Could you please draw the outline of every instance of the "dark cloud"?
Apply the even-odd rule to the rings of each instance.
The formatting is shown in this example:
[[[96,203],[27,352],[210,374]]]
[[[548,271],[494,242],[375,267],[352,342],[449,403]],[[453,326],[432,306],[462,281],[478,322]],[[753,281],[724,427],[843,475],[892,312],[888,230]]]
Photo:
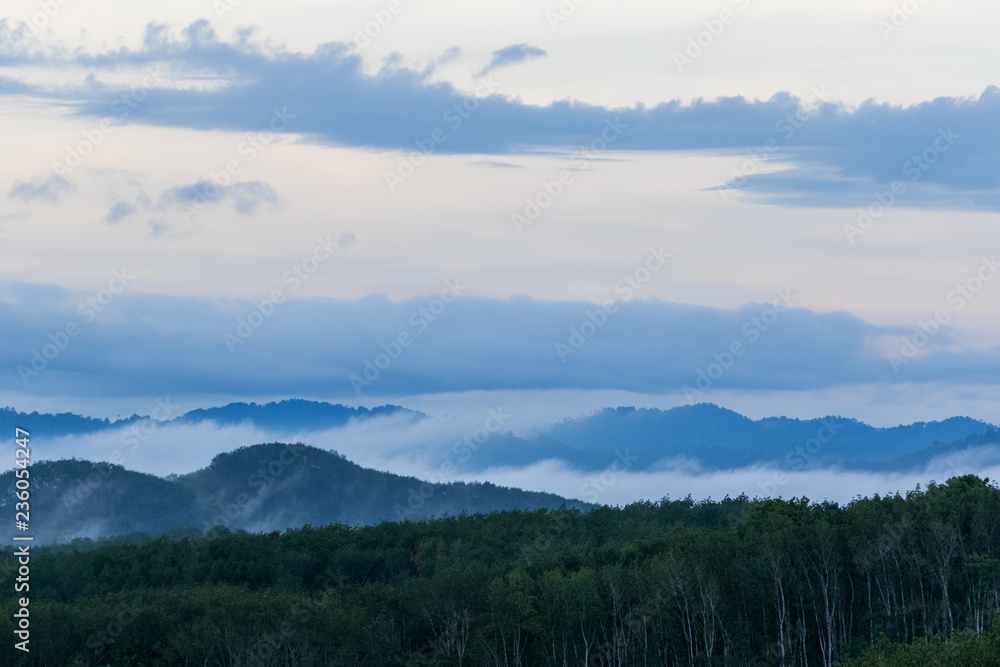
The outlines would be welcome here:
[[[493,52],[490,62],[479,72],[479,76],[483,76],[500,68],[505,67],[523,62],[527,60],[543,57],[548,55],[546,51],[540,48],[524,43],[507,46]]]
[[[711,380],[711,389],[805,390],[857,384],[913,381],[992,382],[1000,381],[1000,350],[960,350],[943,330],[896,374],[890,366],[884,349],[897,349],[907,329],[877,327],[848,314],[792,309],[775,318],[764,304],[726,310],[653,301],[627,301],[599,327],[584,323],[602,321],[595,305],[584,302],[542,302],[523,297],[508,299],[462,298],[448,305],[434,297],[394,303],[376,295],[359,300],[291,299],[277,305],[123,293],[92,319],[80,306],[88,296],[49,286],[0,282],[0,365],[10,370],[0,377],[0,389],[41,394],[101,396],[144,395],[300,395],[355,396],[351,375],[372,378],[361,390],[362,397],[503,389],[615,389],[654,393],[679,391],[684,385],[697,386],[702,373],[717,375],[713,363],[727,368]],[[41,351],[73,321],[83,329],[25,387],[17,368],[31,366],[35,350]],[[562,361],[555,344],[573,345],[587,341]],[[743,344],[745,352],[733,360],[727,356],[735,341]]]
[[[187,27],[177,39],[164,26],[150,26],[142,49],[89,54],[50,51],[29,56],[37,64],[81,66],[99,74],[125,67],[167,67],[174,78],[215,79],[221,86],[153,87],[121,122],[210,130],[291,132],[317,143],[388,150],[412,150],[438,128],[445,134],[434,148],[436,153],[494,155],[555,149],[616,150],[712,150],[733,154],[733,173],[726,187],[744,189],[754,201],[800,205],[865,206],[896,180],[905,185],[906,193],[895,198],[895,205],[1000,209],[1000,134],[994,130],[1000,109],[1000,89],[991,86],[976,98],[942,98],[906,106],[867,102],[854,109],[828,100],[822,91],[805,100],[781,92],[764,101],[735,97],[612,108],[566,100],[539,107],[505,95],[501,85],[484,78],[475,98],[449,84],[432,81],[433,65],[420,72],[390,63],[371,76],[363,71],[361,58],[345,44],[329,43],[310,53],[295,53],[252,44],[245,33],[235,42],[222,42],[204,20]],[[73,103],[78,113],[99,117],[113,116],[112,104],[129,90],[92,82],[76,88],[33,87],[36,96]],[[529,54],[532,47],[519,45],[498,51],[498,65]],[[0,53],[0,64],[22,63],[29,55]],[[25,84],[0,85],[0,93],[25,93]],[[785,169],[776,173],[761,173],[776,165]]]

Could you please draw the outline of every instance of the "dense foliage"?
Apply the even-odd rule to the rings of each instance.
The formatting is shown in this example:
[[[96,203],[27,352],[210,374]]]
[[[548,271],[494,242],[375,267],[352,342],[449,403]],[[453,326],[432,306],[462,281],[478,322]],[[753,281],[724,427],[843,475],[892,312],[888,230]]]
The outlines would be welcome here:
[[[83,664],[144,665],[526,665],[828,665],[853,658],[857,665],[997,665],[993,616],[1000,608],[1000,489],[970,475],[906,494],[857,500],[847,505],[739,498],[712,502],[678,500],[611,508],[502,513],[350,528],[338,525],[267,534],[236,534],[217,528],[205,537],[163,537],[142,543],[42,549],[33,555],[31,590],[34,650],[26,661],[4,644],[4,664],[40,665]],[[4,599],[0,635],[11,637],[12,601]]]
[[[1000,615],[993,620],[993,630],[980,633],[969,630],[965,630],[956,634],[946,643],[937,638],[908,644],[892,644],[883,636],[873,645],[864,651],[863,655],[855,660],[843,663],[844,667],[995,667],[1000,665]]]

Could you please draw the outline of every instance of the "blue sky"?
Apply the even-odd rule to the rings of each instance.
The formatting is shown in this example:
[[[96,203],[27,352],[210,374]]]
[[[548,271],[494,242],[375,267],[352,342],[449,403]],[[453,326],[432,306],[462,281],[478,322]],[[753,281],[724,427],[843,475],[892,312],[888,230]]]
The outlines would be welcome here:
[[[955,8],[926,2],[901,15],[891,1],[841,7],[747,0],[701,3],[514,2],[487,9],[449,1],[274,4],[178,2],[159,14],[116,0],[83,6],[17,0],[0,23],[0,107],[5,127],[0,168],[0,394],[11,403],[108,411],[146,396],[245,398],[300,395],[359,403],[474,392],[625,392],[660,405],[705,400],[755,405],[769,413],[862,415],[886,423],[915,419],[916,388],[933,387],[934,403],[989,419],[997,406],[988,397],[1000,371],[995,315],[1000,299],[994,228],[1000,201],[997,58],[988,19],[1000,9],[978,2],[980,20],[971,28]]]

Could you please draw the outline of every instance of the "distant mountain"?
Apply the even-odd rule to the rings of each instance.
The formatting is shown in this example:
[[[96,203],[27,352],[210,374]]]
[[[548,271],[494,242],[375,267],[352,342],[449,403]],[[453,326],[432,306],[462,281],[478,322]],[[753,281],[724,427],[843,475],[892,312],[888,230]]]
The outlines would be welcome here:
[[[565,506],[587,510],[592,505],[546,493],[530,492],[483,483],[432,484],[413,478],[363,468],[332,452],[308,446],[275,443],[245,447],[215,457],[208,467],[187,475],[163,478],[127,470],[123,466],[72,459],[32,464],[32,521],[38,542],[67,542],[76,537],[98,537],[136,532],[159,533],[178,527],[191,527],[206,531],[218,524],[232,530],[265,531],[338,522],[352,525],[371,524],[386,520],[421,520],[446,514],[481,513],[513,509],[532,510]],[[5,489],[0,494],[0,511],[8,511],[14,503],[13,473],[7,472]]]
[[[426,417],[421,413],[392,405],[371,408],[352,408],[343,405],[297,399],[262,404],[237,402],[220,407],[194,410],[160,423],[163,424],[194,424],[210,421],[227,426],[247,423],[259,428],[293,434],[343,427],[352,419],[361,420],[396,415],[418,420]],[[88,434],[123,427],[150,417],[135,415],[119,420],[96,419],[69,413],[55,414],[23,413],[9,407],[0,409],[0,430],[12,433],[15,427],[29,428],[35,438],[44,437],[49,438]]]
[[[861,469],[873,471],[897,472],[924,468],[931,459],[939,459],[944,465],[950,475],[962,475],[991,466],[1000,465],[1000,434],[995,430],[990,430],[985,433],[975,433],[962,440],[948,443],[936,442],[929,447],[891,459],[873,463],[848,463],[842,467],[850,469]]]
[[[35,434],[53,437],[88,434],[108,429],[114,426],[124,426],[138,418],[134,417],[129,419],[112,422],[106,419],[96,419],[69,413],[49,414],[34,412],[30,413],[22,413],[10,407],[0,408],[0,432],[13,434],[15,427],[28,428]]]
[[[833,464],[852,464],[861,468],[921,453],[910,462],[925,461],[934,456],[934,443],[955,442],[971,436],[996,436],[993,424],[965,417],[957,417],[938,422],[922,422],[890,428],[876,428],[855,420],[838,417],[804,420],[776,417],[754,420],[712,404],[699,404],[666,410],[625,407],[604,409],[585,417],[563,421],[540,430],[529,438],[537,460],[547,458],[546,451],[558,451],[567,460],[587,468],[607,466],[617,451],[628,449],[630,454],[638,457],[636,468],[648,467],[665,458],[682,458],[692,460],[709,469],[727,469],[765,462],[798,467],[821,467]]]
[[[981,436],[1000,444],[993,425],[966,416],[887,428],[872,427],[857,420],[833,416],[808,420],[774,417],[755,420],[712,404],[700,404],[663,410],[623,407],[602,409],[590,415],[547,425],[530,434],[495,433],[474,456],[451,459],[464,472],[477,472],[496,467],[517,467],[555,458],[581,470],[603,470],[628,453],[629,470],[638,470],[692,464],[707,470],[733,469],[756,464],[775,465],[793,469],[820,468],[834,465],[851,469],[898,470],[920,467],[936,456],[958,450],[940,443],[959,443],[972,436]],[[193,425],[210,422],[221,426],[250,425],[268,432],[268,438],[291,440],[302,434],[345,427],[348,423],[390,417],[413,423],[426,418],[425,414],[393,405],[365,408],[296,399],[263,404],[243,403],[193,410],[161,424]],[[112,421],[71,414],[23,414],[9,408],[0,410],[0,428],[12,433],[15,426],[28,427],[36,439],[89,434],[122,427],[148,418],[137,416]],[[428,443],[428,447],[448,447],[449,442]]]
[[[352,408],[341,405],[297,399],[291,399],[266,404],[248,403],[232,403],[222,407],[192,410],[174,421],[181,423],[196,423],[211,420],[220,425],[234,425],[249,422],[260,428],[290,432],[325,430],[345,426],[351,418],[360,420],[391,415],[405,415],[418,420],[425,415],[398,406],[388,405],[372,408]]]

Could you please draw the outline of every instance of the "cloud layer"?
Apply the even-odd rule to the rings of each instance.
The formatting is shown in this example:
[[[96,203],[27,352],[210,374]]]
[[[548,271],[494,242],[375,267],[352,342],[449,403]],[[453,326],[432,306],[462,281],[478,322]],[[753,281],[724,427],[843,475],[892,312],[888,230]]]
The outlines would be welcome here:
[[[685,391],[691,403],[704,401],[710,391],[721,389],[808,390],[860,383],[936,381],[991,382],[1000,378],[1000,351],[957,348],[945,327],[904,364],[894,371],[886,355],[910,330],[874,326],[854,316],[755,303],[731,310],[675,304],[655,300],[618,302],[605,308],[588,302],[547,302],[521,297],[504,300],[455,296],[464,287],[457,281],[437,296],[394,303],[378,295],[355,301],[325,299],[217,300],[132,294],[113,280],[108,289],[91,296],[54,287],[9,282],[0,285],[0,364],[10,370],[0,378],[0,391],[73,395],[256,395],[392,396],[499,389],[618,389],[639,392]]]
[[[641,469],[627,456],[619,458],[610,453],[604,466],[595,470],[581,470],[555,458],[522,466],[503,466],[463,473],[446,464],[456,459],[451,443],[472,432],[445,419],[433,418],[414,423],[392,417],[350,423],[344,428],[301,434],[295,437],[245,425],[220,427],[210,421],[192,425],[156,425],[141,430],[136,427],[92,435],[55,438],[46,444],[46,460],[75,457],[98,461],[115,460],[129,469],[159,475],[190,472],[207,465],[216,454],[252,443],[288,440],[337,451],[363,466],[435,482],[488,481],[505,486],[549,492],[590,502],[614,505],[666,497],[720,498],[744,493],[752,497],[799,497],[846,502],[859,495],[905,492],[932,480],[943,482],[949,478],[972,473],[995,478],[1000,472],[997,460],[1000,449],[994,446],[972,447],[932,459],[924,466],[908,470],[879,472],[844,469],[836,463],[812,469],[791,471],[771,465],[756,465],[724,470],[707,470],[688,460],[666,460],[654,469]],[[472,455],[474,463],[504,439],[488,439]]]

